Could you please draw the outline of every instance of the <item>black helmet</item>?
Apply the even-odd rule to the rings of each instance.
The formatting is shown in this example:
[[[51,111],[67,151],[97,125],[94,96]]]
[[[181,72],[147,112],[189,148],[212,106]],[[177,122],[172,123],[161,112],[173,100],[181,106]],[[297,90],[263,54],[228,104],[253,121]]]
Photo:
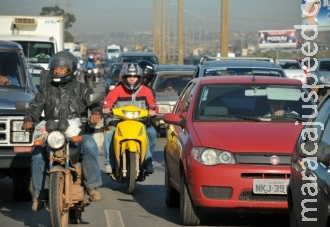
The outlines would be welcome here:
[[[128,90],[135,91],[139,88],[142,82],[142,71],[141,67],[137,64],[136,63],[133,63],[129,64],[125,64],[123,67],[123,69],[122,74],[123,72],[122,79],[123,83]],[[138,78],[138,79],[135,84],[132,85],[128,83],[127,76],[137,76]]]
[[[94,57],[93,54],[90,54],[88,57],[89,62],[90,61],[94,61]]]
[[[77,61],[74,55],[71,53],[67,51],[61,51],[57,53],[50,59],[49,66],[50,73],[52,80],[53,83],[60,84],[66,83],[72,80],[75,76],[77,72]],[[67,73],[61,76],[55,76],[54,73],[54,68],[56,68],[57,67],[67,67],[68,69]]]
[[[143,74],[143,79],[142,83],[145,85],[148,85],[154,79],[156,74],[154,65],[149,61],[145,60],[142,60],[138,62],[138,65],[142,68]]]

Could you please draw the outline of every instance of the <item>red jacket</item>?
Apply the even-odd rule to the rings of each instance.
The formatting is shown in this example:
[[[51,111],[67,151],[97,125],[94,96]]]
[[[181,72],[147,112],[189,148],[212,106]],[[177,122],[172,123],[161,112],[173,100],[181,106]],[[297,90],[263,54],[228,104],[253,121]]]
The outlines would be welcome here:
[[[112,109],[116,104],[120,104],[120,102],[127,103],[131,102],[132,100],[133,93],[129,90],[122,84],[118,85],[120,86],[117,86],[112,90],[108,93],[104,100],[104,103],[103,108],[108,108]],[[156,105],[156,101],[151,91],[147,86],[141,85],[141,89],[139,89],[135,99],[137,101],[135,102],[140,102],[144,104],[148,109],[151,108],[155,108],[157,114],[158,110],[158,109]],[[134,105],[133,102],[132,105]]]

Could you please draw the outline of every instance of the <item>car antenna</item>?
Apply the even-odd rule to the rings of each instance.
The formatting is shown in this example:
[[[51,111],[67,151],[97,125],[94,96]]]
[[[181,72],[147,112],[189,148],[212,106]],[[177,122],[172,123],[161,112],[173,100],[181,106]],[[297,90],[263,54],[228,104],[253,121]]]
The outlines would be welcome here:
[[[250,54],[250,62],[252,73],[252,82],[253,82],[257,81],[255,79],[254,72],[252,64],[252,59]]]

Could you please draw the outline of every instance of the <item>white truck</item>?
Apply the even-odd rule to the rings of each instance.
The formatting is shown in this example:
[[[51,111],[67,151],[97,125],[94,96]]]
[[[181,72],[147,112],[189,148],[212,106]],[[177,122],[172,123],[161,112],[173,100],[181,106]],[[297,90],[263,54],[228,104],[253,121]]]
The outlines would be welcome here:
[[[48,68],[49,59],[57,52],[64,50],[64,16],[37,16],[15,15],[0,15],[0,40],[8,40],[20,43],[23,48],[23,51],[28,63],[36,64],[46,69]],[[45,58],[39,53],[43,51],[46,54]]]
[[[122,51],[123,53],[123,47],[120,45],[115,44],[111,44],[106,47],[105,52],[107,55],[107,57],[108,59],[117,58]]]

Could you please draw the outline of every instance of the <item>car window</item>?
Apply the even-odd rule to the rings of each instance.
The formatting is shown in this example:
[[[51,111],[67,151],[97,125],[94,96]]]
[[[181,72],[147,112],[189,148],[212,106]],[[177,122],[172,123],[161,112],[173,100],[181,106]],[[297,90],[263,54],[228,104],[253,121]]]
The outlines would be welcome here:
[[[309,102],[304,102],[300,96],[303,91],[308,94],[310,92],[299,86],[269,85],[234,85],[214,84],[212,85],[205,85],[200,87],[195,110],[194,119],[198,121],[226,121],[241,120],[241,118],[236,119],[232,116],[239,116],[252,117],[260,120],[261,121],[272,121],[276,122],[285,121],[290,121],[294,122],[302,118],[306,121],[308,120],[306,116],[311,114],[313,110],[312,108],[303,108],[303,105],[310,105],[314,104],[310,99]],[[275,117],[274,113],[279,110],[283,110],[286,114],[280,117]]]
[[[318,112],[314,112],[311,115],[310,120],[314,123],[306,124],[310,126],[309,127],[306,131],[307,133],[308,131],[311,136],[309,137],[310,136],[306,136],[306,141],[314,141],[314,138],[318,140],[321,138],[319,137],[322,133],[322,130],[324,130],[324,122],[326,122],[329,117],[330,109],[330,101],[328,98],[327,101],[323,103],[321,107],[316,111]],[[318,136],[317,137],[317,138],[314,137]],[[316,118],[315,116],[316,114]]]
[[[157,79],[157,81],[155,89],[156,92],[177,92],[178,90],[182,90],[189,82],[192,78],[192,74],[191,76],[187,75],[174,75],[170,74],[166,75],[167,74],[160,76]]]
[[[19,59],[19,55],[15,52],[0,52],[0,75],[5,76],[6,76],[9,81],[10,81],[11,85],[21,87],[25,85],[25,79],[21,74],[21,63]],[[1,87],[4,84],[0,84]]]
[[[280,61],[280,63],[279,63],[282,68],[285,69],[301,69],[301,67],[299,63],[300,62],[290,62]]]
[[[319,71],[330,71],[330,61],[321,61],[319,67]]]
[[[278,69],[258,68],[245,68],[223,67],[220,67],[216,68],[210,68],[204,69],[203,77],[210,76],[224,76],[239,75],[243,75],[270,76],[281,77],[285,77],[282,71],[283,70]]]
[[[174,113],[179,113],[182,109],[184,101],[187,95],[188,94],[189,94],[193,87],[193,83],[191,83],[187,85],[187,87],[183,91],[180,96],[177,102],[175,107],[174,108]]]
[[[322,143],[326,145],[330,146],[330,121],[328,120],[325,127],[324,131],[322,135],[321,142]]]

